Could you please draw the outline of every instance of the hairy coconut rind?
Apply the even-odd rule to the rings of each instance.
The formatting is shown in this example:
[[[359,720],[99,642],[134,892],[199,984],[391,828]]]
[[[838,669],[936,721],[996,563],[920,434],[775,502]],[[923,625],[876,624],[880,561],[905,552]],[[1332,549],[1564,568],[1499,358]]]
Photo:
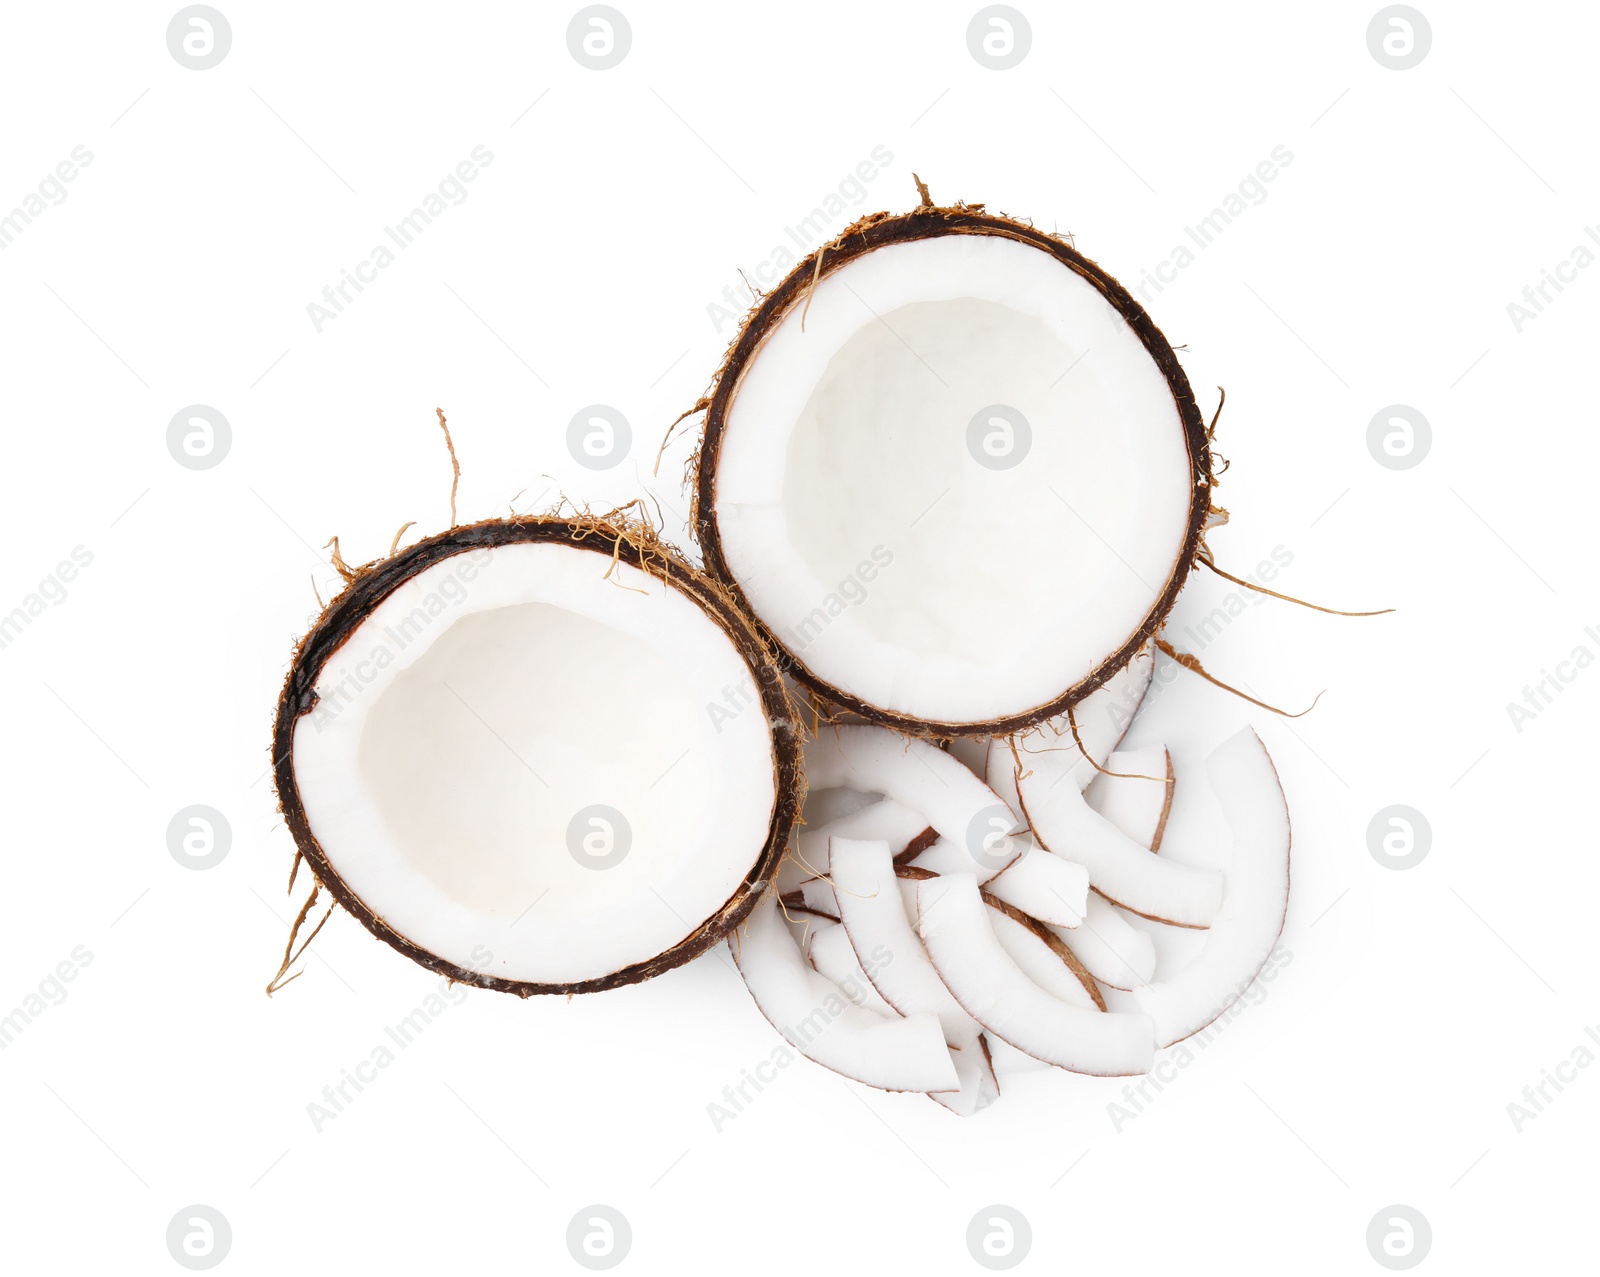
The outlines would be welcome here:
[[[731,592],[788,671],[813,693],[870,721],[921,737],[1010,735],[1062,714],[1121,670],[1161,628],[1195,560],[1210,507],[1213,484],[1212,461],[1205,422],[1173,348],[1140,305],[1119,282],[1064,241],[1013,218],[983,212],[983,205],[944,207],[926,205],[906,215],[876,214],[860,219],[837,238],[800,262],[748,315],[715,379],[695,466],[694,527],[709,572]],[[954,234],[991,235],[1013,239],[1049,254],[1096,288],[1133,330],[1166,379],[1183,422],[1192,475],[1191,502],[1184,543],[1172,573],[1146,617],[1123,644],[1086,677],[1045,704],[986,722],[954,723],[927,721],[874,706],[821,679],[780,642],[750,607],[724,555],[714,509],[718,464],[730,409],[744,375],[770,335],[794,307],[803,305],[814,284],[869,252],[895,244]]]
[[[573,516],[529,516],[471,524],[419,541],[391,558],[356,569],[346,589],[330,603],[298,646],[279,701],[273,735],[274,773],[282,814],[300,853],[337,902],[378,938],[419,964],[452,980],[523,996],[596,992],[636,983],[686,963],[722,941],[745,918],[776,873],[805,794],[801,722],[766,647],[722,587],[687,564],[645,525],[580,514]],[[343,882],[310,827],[296,781],[293,757],[294,725],[318,703],[315,688],[321,670],[372,611],[400,585],[434,564],[465,551],[531,542],[563,544],[595,552],[597,576],[612,558],[651,574],[694,601],[728,637],[748,667],[759,692],[773,743],[775,803],[767,838],[752,869],[726,903],[677,944],[649,959],[596,978],[565,984],[511,980],[463,968],[421,948],[389,926]]]

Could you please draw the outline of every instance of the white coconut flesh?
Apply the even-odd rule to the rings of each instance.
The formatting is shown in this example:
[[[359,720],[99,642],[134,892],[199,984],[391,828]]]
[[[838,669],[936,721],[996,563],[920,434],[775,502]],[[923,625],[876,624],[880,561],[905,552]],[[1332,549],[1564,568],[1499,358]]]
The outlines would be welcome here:
[[[988,917],[1000,946],[1024,974],[1048,994],[1067,1004],[1089,1011],[1103,1010],[1086,984],[1048,943],[1027,925],[991,906]]]
[[[1043,776],[1049,784],[1068,783],[1083,791],[1108,763],[1108,759],[1126,735],[1147,694],[1154,672],[1153,648],[1143,648],[1125,668],[1072,708],[1071,721],[1063,714],[1014,737],[996,737],[989,741],[983,774],[987,783],[1017,810],[1017,768]]]
[[[783,906],[787,909],[797,909],[813,915],[837,921],[839,916],[837,901],[831,881],[823,878],[812,878],[804,881],[795,889],[783,894],[781,898]]]
[[[744,924],[729,939],[730,949],[758,1008],[778,1032],[801,1054],[847,1077],[888,1091],[955,1092],[961,1086],[937,1017],[932,1014],[887,1018],[852,1003],[834,983],[810,967],[786,928],[774,894],[768,893],[759,901]]]
[[[1234,840],[1233,862],[1227,874],[1227,895],[1207,934],[1200,954],[1176,974],[1135,992],[1137,1006],[1154,1020],[1159,1046],[1171,1045],[1209,1025],[1243,994],[1269,957],[1281,934],[1289,895],[1291,837],[1289,815],[1275,767],[1256,733],[1247,727],[1217,748],[1207,760],[1207,772]]]
[[[906,913],[896,877],[891,846],[885,842],[835,838],[831,850],[832,874],[842,925],[862,965],[870,964],[869,977],[885,1000],[904,1016],[930,1012],[938,1018],[961,1082],[959,1093],[941,1098],[964,1116],[985,1106],[998,1094],[992,1070],[979,1041],[981,1026],[965,1012],[935,971]]]
[[[457,967],[517,981],[563,985],[598,978],[658,956],[695,932],[737,893],[768,839],[776,799],[771,728],[758,707],[715,726],[704,708],[752,676],[729,636],[697,603],[655,577],[601,552],[538,541],[446,558],[409,579],[385,598],[325,663],[316,686],[320,704],[294,726],[293,770],[310,829],[342,882],[394,933]]]
[[[832,922],[819,922],[811,931],[806,947],[806,954],[813,968],[836,986],[857,1005],[889,1017],[899,1014],[880,994],[862,968],[850,939],[842,925]]]
[[[965,1011],[996,1036],[1029,1055],[1068,1070],[1100,1076],[1118,1076],[1147,1072],[1153,1063],[1154,1039],[1151,1021],[1143,1014],[1102,1012],[1073,1005],[1049,994],[1023,972],[998,941],[975,879],[970,875],[947,875],[918,882],[918,934],[938,974]]]
[[[788,892],[807,878],[829,873],[829,842],[833,837],[886,841],[898,851],[902,849],[928,826],[927,820],[919,814],[889,799],[880,799],[858,811],[818,826],[805,828],[796,838],[794,847],[780,869],[778,880],[780,890]]]
[[[1091,807],[1135,842],[1153,852],[1159,852],[1171,806],[1174,776],[1170,754],[1164,745],[1152,745],[1139,749],[1114,751],[1105,764],[1106,772],[1097,775],[1085,791],[1085,798]]]
[[[1114,902],[1146,917],[1190,927],[1209,927],[1222,903],[1223,879],[1216,871],[1184,864],[1167,856],[1155,856],[1092,808],[1075,785],[1060,781],[1052,785],[1048,775],[1037,773],[1017,778],[1022,810],[1040,844],[1085,866],[1093,887]]]
[[[1052,930],[1065,942],[1095,980],[1112,988],[1130,990],[1147,984],[1154,975],[1157,957],[1154,941],[1148,933],[1135,926],[1099,894],[1092,893],[1088,896],[1083,924],[1071,930],[1053,925]]]
[[[1066,928],[1076,928],[1082,922],[1089,892],[1089,877],[1084,867],[1040,847],[1025,837],[1021,839],[1022,851],[1007,867],[983,885],[989,893],[1034,918]],[[911,862],[914,866],[940,873],[970,872],[970,857],[941,840]],[[964,869],[963,858],[969,863]]]
[[[1090,676],[1139,631],[1180,566],[1194,492],[1185,429],[1169,383],[1138,337],[1095,287],[1046,251],[1002,236],[952,234],[880,247],[824,276],[811,296],[803,330],[798,304],[777,324],[745,367],[727,412],[715,477],[715,515],[723,558],[756,615],[818,680],[876,709],[919,721],[978,725],[1048,706]]]
[[[1021,853],[1021,843],[1010,835],[1016,828],[1015,816],[997,794],[956,759],[923,740],[904,737],[879,726],[859,724],[826,729],[806,750],[805,760],[808,782],[820,788],[842,786],[879,794],[916,813],[963,858],[959,867],[985,882]]]
[[[904,1015],[927,1011],[938,1016],[948,1042],[959,1047],[969,1044],[980,1030],[975,1021],[964,1011],[940,979],[926,955],[903,906],[890,850],[887,843],[838,839],[834,845],[835,866],[833,877],[843,927],[858,954],[881,955],[870,976],[884,999]]]

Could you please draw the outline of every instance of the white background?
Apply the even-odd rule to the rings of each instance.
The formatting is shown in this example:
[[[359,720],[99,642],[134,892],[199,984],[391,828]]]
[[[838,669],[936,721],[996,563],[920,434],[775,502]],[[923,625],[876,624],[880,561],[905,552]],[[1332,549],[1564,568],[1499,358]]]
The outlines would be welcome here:
[[[166,1224],[191,1202],[221,1210],[235,1237],[222,1271],[574,1271],[563,1237],[580,1207],[606,1202],[632,1222],[631,1268],[975,1272],[963,1236],[980,1207],[1008,1203],[1032,1222],[1030,1270],[1378,1271],[1364,1240],[1375,1211],[1403,1202],[1431,1221],[1434,1271],[1546,1270],[1585,1253],[1600,1069],[1588,1068],[1518,1133],[1506,1108],[1600,1021],[1590,939],[1596,887],[1591,723],[1600,670],[1587,670],[1519,732],[1505,709],[1600,624],[1592,567],[1593,359],[1600,270],[1586,270],[1519,334],[1506,309],[1598,219],[1592,63],[1600,19],[1588,6],[1423,4],[1434,44],[1414,70],[1381,67],[1365,43],[1375,3],[1024,7],[1033,47],[1015,70],[984,69],[965,44],[975,4],[628,4],[631,51],[607,72],[579,66],[565,40],[575,6],[221,4],[234,42],[215,69],[187,70],[167,52],[163,5],[9,6],[0,56],[0,212],[20,202],[80,144],[94,159],[0,254],[4,544],[0,612],[21,604],[77,545],[94,560],[0,656],[6,883],[0,914],[0,1015],[83,945],[93,960],[0,1054],[0,1248],[8,1272],[171,1272]],[[974,200],[1074,234],[1078,248],[1132,285],[1279,144],[1294,161],[1150,306],[1208,406],[1225,385],[1222,563],[1245,572],[1278,545],[1294,555],[1284,588],[1335,606],[1398,606],[1396,616],[1346,621],[1276,604],[1253,608],[1204,651],[1209,666],[1284,704],[1329,692],[1310,717],[1263,723],[1296,817],[1291,969],[1135,1121],[1114,1127],[1116,1084],[1032,1074],[972,1121],[796,1063],[719,1132],[706,1108],[778,1043],[720,952],[644,986],[569,1002],[470,992],[319,1134],[306,1109],[437,984],[341,915],[321,933],[303,979],[265,999],[294,906],[283,893],[292,851],[266,772],[273,703],[294,643],[337,580],[321,546],[336,533],[352,563],[381,555],[401,522],[446,526],[449,472],[433,410],[447,410],[462,460],[461,518],[547,506],[560,490],[599,509],[654,491],[679,535],[683,496],[648,471],[661,430],[704,389],[731,334],[707,310],[879,145],[893,157],[850,214],[914,204],[913,169],[941,201]],[[319,334],[306,309],[479,144],[494,154],[469,191]],[[635,427],[633,455],[604,474],[578,467],[564,446],[568,419],[589,403],[614,404]],[[1368,855],[1367,821],[1393,802],[1423,811],[1434,832],[1429,858],[1400,873]],[[167,821],[195,802],[222,810],[234,831],[227,859],[198,873],[168,855]],[[234,438],[220,466],[192,472],[167,454],[168,420],[196,402],[223,412]],[[1434,444],[1415,469],[1386,470],[1367,451],[1368,421],[1396,402],[1425,414]],[[1200,743],[1238,707],[1200,687],[1186,725]],[[1230,587],[1197,579],[1179,617],[1193,620]]]

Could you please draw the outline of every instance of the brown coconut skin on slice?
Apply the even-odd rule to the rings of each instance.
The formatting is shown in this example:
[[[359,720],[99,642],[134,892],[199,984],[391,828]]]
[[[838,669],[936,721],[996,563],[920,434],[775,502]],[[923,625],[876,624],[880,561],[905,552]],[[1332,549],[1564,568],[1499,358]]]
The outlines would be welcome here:
[[[529,516],[464,525],[425,539],[388,558],[356,568],[345,590],[329,604],[298,646],[279,700],[273,734],[273,766],[281,812],[299,851],[322,886],[372,934],[418,964],[457,982],[521,995],[592,993],[636,983],[688,962],[720,942],[743,921],[775,875],[805,794],[802,754],[803,730],[777,668],[759,637],[722,587],[689,565],[641,525],[584,515],[575,517]],[[461,552],[526,542],[551,542],[595,552],[597,576],[613,557],[660,579],[698,604],[729,638],[749,668],[770,728],[773,745],[775,801],[766,841],[750,872],[725,904],[677,944],[648,960],[570,985],[512,980],[460,967],[419,946],[389,926],[345,884],[310,827],[298,789],[292,757],[295,723],[317,705],[315,685],[323,667],[375,608],[399,586],[433,564]]]
[[[748,314],[718,373],[706,407],[706,419],[696,464],[693,526],[709,572],[729,591],[775,653],[784,669],[817,696],[865,719],[907,734],[930,738],[1010,735],[1062,714],[1122,669],[1163,625],[1200,549],[1214,484],[1208,432],[1191,387],[1171,345],[1138,302],[1115,279],[1063,240],[1010,217],[986,213],[981,205],[936,206],[924,196],[922,207],[903,215],[879,213],[862,218],[801,262]],[[819,678],[756,616],[726,560],[716,517],[716,489],[720,452],[730,410],[743,377],[772,331],[795,306],[803,306],[814,284],[863,255],[894,244],[954,234],[1003,236],[1032,246],[1054,257],[1096,288],[1131,327],[1164,375],[1181,415],[1191,468],[1191,502],[1185,539],[1174,569],[1142,623],[1089,675],[1048,702],[986,722],[954,723],[923,720],[873,705]]]

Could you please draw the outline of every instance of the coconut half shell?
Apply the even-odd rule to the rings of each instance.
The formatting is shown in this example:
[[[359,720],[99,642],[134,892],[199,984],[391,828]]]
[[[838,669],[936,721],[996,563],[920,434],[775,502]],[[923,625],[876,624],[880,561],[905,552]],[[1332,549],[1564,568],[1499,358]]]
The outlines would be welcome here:
[[[1161,626],[1192,566],[1211,505],[1211,460],[1205,423],[1171,345],[1127,290],[1063,239],[976,206],[924,206],[908,214],[867,216],[800,264],[750,313],[714,383],[695,471],[695,528],[709,571],[730,590],[793,675],[815,695],[871,721],[919,736],[1006,736],[1058,715],[1124,669]]]
[[[345,910],[404,956],[453,980],[518,994],[590,992],[634,983],[683,964],[721,941],[747,915],[775,874],[803,798],[802,733],[774,661],[727,593],[640,526],[584,516],[494,520],[451,529],[359,570],[298,646],[279,701],[273,736],[274,773],[284,819],[311,872]],[[743,685],[744,709],[730,715],[727,690]]]

